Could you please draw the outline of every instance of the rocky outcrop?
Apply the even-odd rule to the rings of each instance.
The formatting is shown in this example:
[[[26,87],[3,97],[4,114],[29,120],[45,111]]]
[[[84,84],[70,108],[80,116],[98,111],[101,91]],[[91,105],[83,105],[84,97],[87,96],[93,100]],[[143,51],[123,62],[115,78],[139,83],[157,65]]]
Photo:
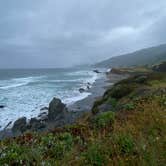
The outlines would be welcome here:
[[[12,131],[14,135],[18,135],[21,134],[27,130],[27,121],[26,117],[23,117],[15,121],[13,127],[12,126]]]
[[[44,112],[39,115],[38,118],[31,118],[29,122],[27,124],[27,120],[25,117],[21,118],[14,122],[14,124],[12,128],[12,132],[14,136],[20,135],[24,133],[26,131],[35,131],[39,132],[41,131],[45,131],[58,127],[64,126],[64,125],[73,123],[80,113],[78,114],[73,112],[69,112],[65,104],[61,102],[61,100],[57,98],[52,98],[54,99],[50,102],[48,110],[48,113]]]
[[[57,119],[58,116],[62,116],[66,114],[67,113],[67,109],[65,104],[62,103],[60,99],[56,98],[52,98],[54,99],[50,102],[49,106],[48,115],[48,119],[52,121]]]
[[[43,121],[39,119],[33,118],[32,118],[29,123],[28,126],[28,128],[32,131],[43,131],[46,127],[46,122]]]
[[[70,112],[68,112],[68,110],[65,104],[61,102],[61,100],[57,98],[52,98],[54,99],[50,102],[49,107],[48,114],[48,118],[49,124],[50,122],[53,126],[57,127],[58,126],[62,126],[66,124],[70,123],[71,119],[71,117],[72,113]]]

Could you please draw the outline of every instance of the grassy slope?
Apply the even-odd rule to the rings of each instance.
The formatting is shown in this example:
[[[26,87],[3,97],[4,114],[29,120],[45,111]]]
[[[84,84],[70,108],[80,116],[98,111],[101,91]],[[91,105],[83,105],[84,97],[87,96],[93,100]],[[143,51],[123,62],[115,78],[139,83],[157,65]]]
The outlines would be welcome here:
[[[136,51],[136,52],[131,53],[119,56],[116,56],[106,60],[97,64],[96,63],[96,67],[118,67],[133,66],[144,65],[148,64],[149,65],[162,62],[162,61],[166,60],[166,44],[163,44],[158,46],[144,49]]]
[[[158,73],[143,71],[141,68],[141,73],[147,72],[138,76],[133,76],[116,84],[113,88],[107,90],[103,98],[96,102],[91,113],[86,114],[74,125],[63,128],[57,129],[49,133],[42,134],[28,133],[23,136],[13,139],[2,141],[0,143],[0,165],[5,165],[5,163],[12,165],[73,165],[92,165],[96,166],[109,165],[144,165],[165,165],[166,161],[166,151],[165,153],[166,145],[166,77],[165,73]],[[100,105],[106,103],[112,105],[112,108],[107,112],[102,112],[99,108]],[[124,72],[134,72],[130,69],[123,69]],[[138,67],[135,72],[139,73]]]

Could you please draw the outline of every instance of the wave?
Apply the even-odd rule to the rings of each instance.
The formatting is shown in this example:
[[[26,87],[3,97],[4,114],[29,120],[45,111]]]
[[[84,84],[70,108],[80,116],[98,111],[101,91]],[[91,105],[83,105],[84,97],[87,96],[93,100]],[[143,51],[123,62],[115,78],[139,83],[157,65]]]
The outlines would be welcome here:
[[[4,80],[0,82],[0,89],[5,90],[7,90],[11,88],[14,88],[28,85],[29,83],[34,82],[39,79],[44,77],[42,76],[38,77],[30,77],[16,78],[9,80]]]
[[[82,100],[90,95],[91,95],[91,93],[85,92],[83,93],[81,93],[75,96],[64,99],[63,102],[68,105],[71,105],[76,102]]]

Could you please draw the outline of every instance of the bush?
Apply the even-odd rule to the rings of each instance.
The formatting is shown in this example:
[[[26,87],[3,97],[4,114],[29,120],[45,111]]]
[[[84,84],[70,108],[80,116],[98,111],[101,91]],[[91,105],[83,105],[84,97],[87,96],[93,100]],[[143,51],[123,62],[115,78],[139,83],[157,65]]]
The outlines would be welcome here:
[[[115,108],[117,104],[117,100],[114,98],[110,97],[107,101],[107,103],[111,104],[112,107]]]
[[[120,85],[116,85],[115,88],[114,86],[110,92],[110,95],[112,98],[119,99],[125,96],[126,96],[132,92],[133,88],[130,84],[130,86],[126,84],[118,84]]]
[[[97,114],[99,111],[98,106],[102,105],[105,101],[105,99],[100,99],[96,101],[95,101],[93,106],[92,111],[93,114]]]
[[[23,163],[26,163],[30,165],[31,163],[35,162],[36,159],[33,156],[29,157],[29,155],[30,149],[27,147],[22,146],[15,143],[12,143],[10,146],[2,148],[0,151],[0,165],[23,165]]]
[[[94,121],[95,127],[99,128],[103,128],[107,127],[107,125],[113,124],[113,123],[115,119],[115,113],[110,111],[109,112],[105,112],[100,114],[95,117]]]
[[[124,109],[129,110],[134,110],[135,108],[135,107],[134,103],[127,103],[129,104],[125,104],[124,107],[123,105]]]
[[[73,143],[73,138],[71,134],[69,133],[64,133],[54,136],[51,134],[50,133],[47,137],[43,137],[42,139],[41,146],[43,146],[43,151],[45,151],[45,156],[50,156],[48,157],[54,158],[58,160],[60,160],[65,156],[66,152],[70,151],[72,149]]]
[[[83,153],[84,161],[83,165],[84,163],[84,165],[97,166],[102,166],[106,164],[106,158],[104,154],[104,150],[102,150],[101,146],[97,143],[95,144],[90,145],[85,153]]]
[[[134,142],[133,138],[129,135],[125,134],[121,134],[117,136],[116,139],[116,143],[118,144],[119,150],[121,154],[128,154],[133,152],[134,148]]]

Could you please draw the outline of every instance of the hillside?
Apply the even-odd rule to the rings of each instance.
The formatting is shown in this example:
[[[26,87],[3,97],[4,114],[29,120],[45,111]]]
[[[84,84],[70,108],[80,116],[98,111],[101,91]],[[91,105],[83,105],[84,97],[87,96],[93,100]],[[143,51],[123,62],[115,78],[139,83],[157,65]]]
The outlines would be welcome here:
[[[164,166],[166,162],[165,150],[166,130],[166,111],[166,77],[165,73],[161,73],[146,69],[140,68],[135,69],[131,68],[119,69],[121,74],[126,73],[132,75],[128,78],[117,83],[112,87],[108,88],[103,97],[95,102],[94,106],[91,112],[87,113],[78,120],[75,124],[61,128],[57,128],[51,132],[42,134],[36,133],[27,133],[23,136],[16,138],[3,141],[0,141],[0,165],[46,165],[77,166],[82,165],[93,166],[132,165],[145,165]]]
[[[162,61],[166,60],[166,44],[165,44],[163,45],[162,45],[154,47],[144,49],[131,53],[119,56],[113,57],[109,59],[102,62],[96,64],[95,66],[98,67],[127,67],[132,66],[145,65],[149,64],[149,65],[161,62]]]

